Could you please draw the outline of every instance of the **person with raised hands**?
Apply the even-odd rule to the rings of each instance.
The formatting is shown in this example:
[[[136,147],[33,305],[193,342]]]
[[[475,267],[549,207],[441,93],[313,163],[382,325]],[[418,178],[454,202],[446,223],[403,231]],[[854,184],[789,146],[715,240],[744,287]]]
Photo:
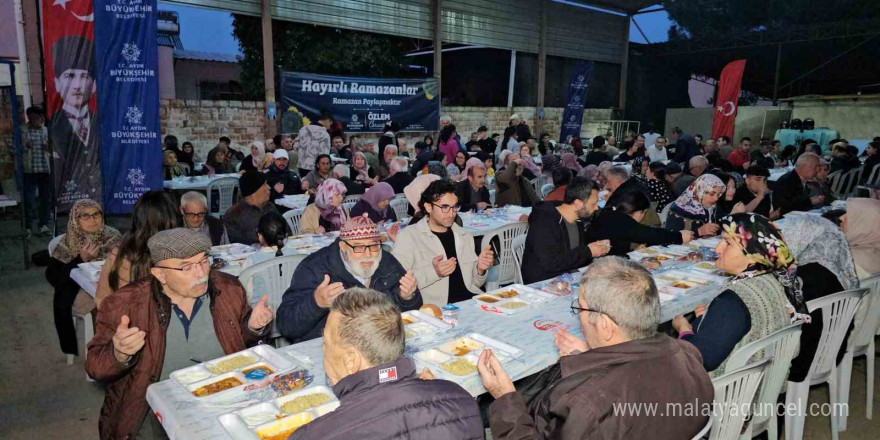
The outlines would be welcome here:
[[[422,298],[412,271],[406,270],[391,253],[382,250],[381,237],[378,226],[367,215],[350,218],[341,228],[339,238],[331,244],[310,255],[299,264],[292,278],[291,285],[284,294],[277,315],[278,330],[294,343],[320,337],[326,323],[330,307],[337,296],[347,289],[354,287],[368,288],[384,293],[403,311],[418,309],[422,304]]]
[[[252,309],[248,304],[244,289],[236,277],[210,269],[206,253],[211,245],[210,237],[186,228],[176,228],[158,232],[148,240],[152,266],[150,275],[127,285],[106,299],[99,310],[95,337],[89,342],[86,370],[90,377],[105,384],[107,391],[99,422],[99,439],[131,438],[162,438],[163,428],[150,410],[145,398],[148,386],[169,378],[174,371],[240,351],[263,340],[271,329],[274,313],[265,295]]]

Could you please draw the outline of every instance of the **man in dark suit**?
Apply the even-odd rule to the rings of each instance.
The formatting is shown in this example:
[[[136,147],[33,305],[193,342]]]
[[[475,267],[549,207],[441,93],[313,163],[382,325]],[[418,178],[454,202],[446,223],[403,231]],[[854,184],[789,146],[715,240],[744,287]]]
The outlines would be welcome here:
[[[489,190],[487,189],[486,168],[482,165],[469,167],[467,171],[467,178],[457,184],[457,194],[459,198],[460,212],[482,210],[491,207]]]
[[[394,189],[395,194],[403,193],[403,189],[415,179],[408,171],[408,163],[406,158],[402,157],[396,157],[391,161],[390,168],[391,175],[383,181],[387,183]]]
[[[53,66],[55,75],[54,86],[63,103],[62,108],[56,111],[52,118],[50,132],[52,142],[56,184],[59,191],[57,201],[59,210],[68,210],[77,199],[90,198],[98,201],[102,201],[102,185],[100,163],[100,137],[98,116],[89,109],[89,102],[96,89],[94,77],[95,72],[94,47],[93,42],[80,36],[67,36],[58,40],[52,47]]]
[[[816,176],[820,162],[820,157],[813,153],[803,153],[798,159],[794,169],[780,177],[775,184],[774,199],[778,204],[781,215],[785,215],[792,211],[809,211],[815,206],[821,206],[824,201],[824,195],[809,196],[809,192],[805,186],[805,182],[812,179]]]

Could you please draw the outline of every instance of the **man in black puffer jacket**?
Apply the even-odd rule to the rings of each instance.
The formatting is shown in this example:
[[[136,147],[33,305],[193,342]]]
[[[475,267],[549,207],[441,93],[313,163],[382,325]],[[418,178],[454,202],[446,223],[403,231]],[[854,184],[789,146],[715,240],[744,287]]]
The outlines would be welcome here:
[[[353,288],[343,292],[333,301],[323,334],[324,367],[334,392],[341,405],[336,410],[317,419],[293,433],[291,440],[395,439],[466,440],[483,439],[484,432],[479,410],[473,397],[458,385],[446,380],[424,380],[419,377],[412,359],[403,357],[405,333],[399,309],[385,294],[364,288]]]

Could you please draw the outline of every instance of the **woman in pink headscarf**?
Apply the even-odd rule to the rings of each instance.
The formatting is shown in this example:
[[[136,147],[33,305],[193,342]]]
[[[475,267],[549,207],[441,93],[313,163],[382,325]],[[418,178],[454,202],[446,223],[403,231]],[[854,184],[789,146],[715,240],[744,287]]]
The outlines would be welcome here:
[[[299,232],[304,234],[313,233],[322,233],[332,231],[338,231],[348,219],[349,215],[342,205],[347,190],[343,183],[335,179],[327,179],[318,187],[314,203],[307,206],[303,212],[301,219]]]
[[[577,161],[577,159],[574,153],[564,153],[561,157],[562,161],[562,165],[572,170],[573,173],[576,174],[580,172],[582,168],[580,164]]]
[[[393,222],[398,220],[394,211],[390,206],[390,201],[394,198],[395,194],[391,185],[385,182],[380,182],[366,191],[362,197],[352,208],[350,214],[353,217],[358,217],[367,214],[370,219],[375,223],[379,224],[383,222]]]

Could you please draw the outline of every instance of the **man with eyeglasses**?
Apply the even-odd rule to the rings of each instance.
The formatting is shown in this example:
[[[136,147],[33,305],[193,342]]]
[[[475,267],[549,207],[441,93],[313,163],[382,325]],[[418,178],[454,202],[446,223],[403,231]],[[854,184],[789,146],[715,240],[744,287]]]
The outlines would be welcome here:
[[[295,343],[321,337],[333,300],[345,290],[355,287],[368,288],[384,293],[403,311],[415,310],[422,306],[422,297],[418,289],[416,279],[412,272],[404,269],[394,256],[381,248],[381,235],[377,225],[365,215],[349,219],[341,229],[339,238],[331,244],[310,255],[299,264],[292,278],[291,285],[284,294],[277,313],[277,325],[281,334]]]
[[[244,289],[236,277],[211,269],[206,252],[212,246],[209,237],[186,228],[176,228],[158,232],[148,240],[152,268],[151,275],[127,285],[105,299],[98,313],[95,336],[88,345],[86,372],[93,378],[106,384],[107,390],[99,423],[100,438],[161,438],[166,433],[144,400],[149,385],[169,378],[171,372],[243,350],[261,341],[271,329],[273,311],[264,295],[253,309],[249,306]]]
[[[494,255],[491,247],[486,245],[477,256],[473,237],[455,221],[459,209],[456,183],[443,179],[431,182],[421,195],[419,205],[424,217],[399,232],[395,244],[393,254],[404,267],[410,269],[416,278],[425,303],[441,306],[451,303],[467,300],[480,293],[487,279],[489,268],[493,265]]]
[[[225,227],[220,220],[208,215],[207,200],[204,194],[194,191],[186,192],[181,198],[180,203],[180,210],[185,222],[185,226],[189,229],[200,233],[210,238],[213,246],[228,244],[229,242]]]
[[[657,288],[650,273],[638,264],[619,257],[604,257],[595,262],[582,274],[579,292],[571,307],[584,338],[561,331],[553,337],[561,357],[557,365],[559,378],[550,384],[527,405],[491,350],[483,350],[477,365],[484,386],[495,399],[489,407],[489,424],[495,440],[533,438],[566,440],[587,438],[680,439],[694,437],[708,422],[708,411],[714,394],[711,380],[703,367],[700,352],[685,342],[657,332],[660,318],[660,303]],[[654,416],[625,409],[654,406],[661,408]]]

